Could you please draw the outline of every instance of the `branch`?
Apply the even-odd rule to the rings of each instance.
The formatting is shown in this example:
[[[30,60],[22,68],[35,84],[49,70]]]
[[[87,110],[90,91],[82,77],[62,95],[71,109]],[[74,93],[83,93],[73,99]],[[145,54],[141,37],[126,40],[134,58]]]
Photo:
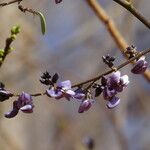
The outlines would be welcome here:
[[[86,0],[86,1],[91,8],[95,13],[100,20],[105,26],[110,34],[114,40],[116,44],[120,49],[121,53],[122,52],[126,59],[128,59],[128,58],[125,54],[124,52],[129,45],[128,44],[118,30],[112,19],[109,17],[105,11],[98,2],[97,0]],[[145,78],[146,79],[150,82],[150,72],[148,69],[143,75]]]
[[[147,27],[150,29],[150,22],[142,15],[138,12],[136,8],[134,8],[134,7],[131,3],[131,2],[124,1],[120,0],[112,0],[114,1],[122,6],[129,11],[138,19]]]
[[[4,47],[4,49],[0,49],[0,67],[1,67],[7,55],[11,52],[12,48],[11,46],[12,42],[16,39],[16,35],[20,32],[20,27],[18,26],[14,26],[11,30],[11,36],[6,39],[5,49]]]
[[[19,5],[21,1],[24,1],[22,0],[14,0],[6,3],[1,3],[0,6],[1,7],[5,6],[18,2]]]
[[[131,63],[135,60],[146,54],[150,52],[150,48],[145,50],[144,50],[139,53],[134,57],[128,60],[115,68],[115,70],[116,71],[119,70],[124,67],[130,63]],[[112,69],[108,71],[104,73],[103,73],[100,75],[94,78],[88,80],[80,83],[78,84],[73,85],[72,87],[77,87],[81,86],[90,82],[92,82],[92,83],[98,80],[104,76],[105,76],[113,72],[114,72],[114,69]]]
[[[135,60],[136,60],[142,56],[148,54],[146,53],[150,53],[150,48],[145,50],[144,50],[140,52],[135,56],[121,64],[114,69],[108,70],[108,71],[101,74],[96,77],[89,79],[83,82],[77,83],[79,84],[75,84],[71,87],[73,88],[82,86],[88,83],[93,82],[85,89],[87,90],[97,81],[102,78],[102,77],[107,75],[115,71],[119,70],[129,64]],[[46,92],[42,92],[44,93],[40,93],[30,94],[31,96],[36,97],[46,95]],[[14,98],[15,97],[21,96],[18,94],[13,94]]]

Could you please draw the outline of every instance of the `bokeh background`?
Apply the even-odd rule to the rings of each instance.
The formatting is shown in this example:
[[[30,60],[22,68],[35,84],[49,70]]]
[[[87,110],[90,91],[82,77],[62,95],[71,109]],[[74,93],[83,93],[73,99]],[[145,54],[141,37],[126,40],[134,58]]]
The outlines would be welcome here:
[[[21,26],[21,32],[13,44],[14,50],[6,59],[0,71],[0,80],[5,83],[6,88],[16,93],[26,92],[33,93],[45,90],[45,86],[40,84],[39,79],[43,72],[46,70],[53,74],[56,72],[60,75],[60,80],[70,79],[74,83],[86,80],[103,72],[108,68],[102,63],[101,56],[107,54],[111,54],[118,58],[116,64],[119,64],[125,60],[122,55],[117,46],[102,23],[101,23],[87,4],[85,0],[65,0],[57,6],[53,0],[24,0],[22,4],[36,10],[40,10],[45,16],[47,21],[47,28],[46,35],[42,36],[40,29],[40,23],[39,18],[33,16],[27,12],[24,14],[19,11],[16,4],[0,8],[0,46],[2,49],[5,45],[5,39],[10,35],[9,31],[12,26],[18,24]],[[24,114],[20,112],[14,119],[6,119],[3,114],[11,109],[13,99],[0,104],[0,150],[85,150],[87,149],[83,142],[84,137],[92,137],[95,142],[95,150],[150,150],[150,85],[141,75],[134,75],[130,73],[131,66],[130,65],[121,70],[123,74],[128,74],[130,78],[130,85],[120,94],[121,102],[119,106],[113,110],[108,110],[105,106],[105,102],[101,96],[96,98],[96,102],[90,110],[82,114],[77,113],[79,103],[75,101],[56,101],[45,96],[33,98],[35,103],[34,113],[30,114]],[[127,42],[136,46],[140,50],[150,47],[150,31],[139,21],[123,8],[111,0],[99,0],[99,2],[109,15],[114,21],[122,35]],[[150,19],[149,0],[133,0],[136,7],[147,19]],[[147,61],[150,62],[148,55]],[[2,3],[7,0],[1,0]]]

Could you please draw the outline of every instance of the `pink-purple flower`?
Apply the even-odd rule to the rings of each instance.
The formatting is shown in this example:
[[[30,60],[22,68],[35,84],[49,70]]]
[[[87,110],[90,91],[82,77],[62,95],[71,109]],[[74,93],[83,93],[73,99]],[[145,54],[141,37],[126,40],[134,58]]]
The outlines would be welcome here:
[[[132,73],[137,74],[141,74],[145,72],[148,66],[148,64],[145,60],[145,56],[142,56],[136,63],[131,70]]]
[[[81,113],[85,112],[85,111],[89,110],[94,102],[94,100],[92,99],[86,99],[82,101],[79,107],[78,112]]]
[[[75,93],[71,88],[71,81],[69,80],[64,81],[59,83],[58,84],[55,88],[53,85],[50,89],[46,90],[46,94],[50,97],[52,97],[56,99],[59,99],[64,97],[68,100],[70,100],[70,98],[74,98],[72,97],[76,94]]]
[[[34,106],[33,104],[33,100],[31,96],[32,95],[27,94],[29,93],[22,92],[22,93],[18,98],[17,100],[13,102],[13,109],[5,114],[6,119],[7,118],[11,118],[14,117],[18,114],[19,110],[20,110],[25,113],[32,113],[33,111]]]
[[[109,100],[106,105],[107,107],[107,108],[111,109],[115,107],[120,103],[120,99],[117,97],[115,96],[110,99]]]
[[[104,79],[106,80],[105,83],[103,92],[103,96],[106,101],[107,99],[107,105],[106,103],[107,108],[113,108],[117,106],[120,102],[120,99],[117,97],[116,96],[118,92],[122,92],[125,86],[126,87],[129,83],[129,79],[127,75],[125,75],[121,76],[121,72],[120,71],[116,71],[118,72],[113,73],[107,78]]]

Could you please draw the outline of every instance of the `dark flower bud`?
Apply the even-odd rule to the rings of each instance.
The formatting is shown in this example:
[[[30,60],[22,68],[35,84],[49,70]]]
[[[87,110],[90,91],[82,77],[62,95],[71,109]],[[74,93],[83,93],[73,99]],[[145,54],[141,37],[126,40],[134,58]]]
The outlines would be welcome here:
[[[62,0],[55,0],[56,5],[57,4],[62,2]]]
[[[8,99],[14,95],[8,91],[7,91],[4,89],[0,89],[0,102],[2,102]]]
[[[113,63],[115,59],[115,57],[113,57],[108,54],[106,56],[102,56],[103,62],[109,66],[109,67],[113,67],[114,64]]]
[[[0,89],[4,89],[5,86],[4,83],[0,82]]]
[[[102,86],[100,86],[96,88],[95,91],[95,97],[98,97],[103,91],[104,87]]]
[[[102,86],[106,86],[107,82],[107,78],[103,76],[102,75],[101,82]]]
[[[40,81],[41,83],[46,85],[50,85],[50,83],[51,83],[49,79],[40,79]]]
[[[12,118],[16,116],[18,114],[19,110],[17,106],[17,101],[14,101],[13,104],[13,109],[5,114],[5,117],[8,118]]]
[[[46,71],[46,73],[45,71],[41,77],[40,82],[43,84],[47,85],[51,85],[52,83],[50,79],[51,79],[51,74],[50,76],[49,72]]]
[[[130,46],[126,48],[126,53],[132,53],[130,52],[134,53],[136,51],[136,47],[133,45]]]
[[[51,74],[50,76],[49,72],[46,71],[46,73],[45,71],[41,77],[43,79],[50,79],[51,78]]]
[[[137,52],[136,49],[136,47],[132,45],[128,47],[127,46],[125,53],[126,54],[130,55],[129,56],[129,59],[135,56]]]
[[[86,100],[84,100],[80,105],[78,111],[79,113],[83,113],[85,111],[89,110],[91,107],[94,101],[95,100],[89,99],[91,100],[88,99]]]
[[[145,57],[144,56],[140,58],[136,63],[131,70],[132,73],[137,74],[141,74],[145,72],[148,66],[148,64],[145,60]]]
[[[54,75],[55,76],[53,76],[51,81],[53,82],[51,83],[56,83],[59,78],[59,76],[56,72]]]

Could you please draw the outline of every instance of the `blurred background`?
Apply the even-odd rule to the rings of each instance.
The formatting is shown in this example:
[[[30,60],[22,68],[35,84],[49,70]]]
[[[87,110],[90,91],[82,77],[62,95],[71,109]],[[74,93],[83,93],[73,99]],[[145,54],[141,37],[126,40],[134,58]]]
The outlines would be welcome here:
[[[22,5],[30,7],[36,10],[40,10],[45,16],[47,21],[47,28],[46,35],[42,37],[40,26],[40,19],[27,12],[25,14],[18,10],[16,3],[5,7],[0,8],[0,46],[2,49],[5,45],[5,39],[10,35],[9,31],[12,26],[18,24],[21,26],[21,32],[13,43],[14,51],[8,55],[0,71],[0,81],[4,82],[8,90],[17,93],[25,92],[34,93],[45,90],[45,86],[40,84],[39,79],[43,72],[47,70],[52,74],[56,72],[61,76],[60,80],[64,80],[68,79],[75,83],[86,80],[103,72],[108,68],[102,62],[101,57],[109,53],[118,58],[116,64],[119,64],[125,60],[122,55],[117,46],[102,23],[101,23],[87,4],[85,0],[63,0],[62,4],[56,5],[54,0],[23,0]],[[150,94],[150,85],[141,75],[134,75],[130,73],[131,66],[129,65],[121,70],[123,75],[128,73],[130,80],[130,85],[120,94],[121,102],[119,106],[113,110],[108,110],[105,106],[105,102],[101,96],[96,98],[96,102],[90,110],[82,114],[78,114],[79,103],[75,101],[56,101],[45,96],[33,98],[35,103],[34,113],[30,114],[25,114],[21,112],[13,119],[7,119],[2,115],[12,108],[12,101],[7,101],[0,104],[0,150],[88,150],[83,142],[86,137],[92,137],[95,143],[95,150],[150,150]],[[136,46],[140,50],[150,47],[150,31],[139,21],[123,8],[111,0],[99,0],[99,2],[113,20],[121,33],[127,42]],[[147,19],[150,19],[149,0],[133,0],[136,7]],[[147,61],[150,63],[150,57],[147,57]],[[0,2],[6,2],[6,0],[1,0]]]

